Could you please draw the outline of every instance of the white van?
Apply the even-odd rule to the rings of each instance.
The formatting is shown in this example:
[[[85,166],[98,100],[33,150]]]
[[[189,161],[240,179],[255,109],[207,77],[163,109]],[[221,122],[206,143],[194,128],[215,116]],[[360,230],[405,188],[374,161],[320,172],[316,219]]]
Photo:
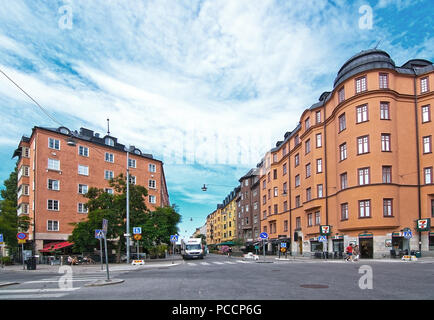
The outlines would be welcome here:
[[[196,258],[203,259],[204,255],[204,253],[202,243],[202,239],[200,238],[190,238],[190,239],[182,241],[182,250],[181,252],[183,259],[194,259]]]

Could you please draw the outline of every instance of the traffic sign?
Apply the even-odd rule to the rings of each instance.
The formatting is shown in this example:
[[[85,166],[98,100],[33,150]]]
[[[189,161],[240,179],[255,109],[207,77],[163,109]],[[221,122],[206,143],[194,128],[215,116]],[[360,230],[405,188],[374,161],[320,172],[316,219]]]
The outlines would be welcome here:
[[[108,224],[108,220],[107,219],[103,219],[102,224],[102,229],[105,234],[107,233]]]
[[[23,240],[19,239],[18,242],[18,244],[25,244],[26,243],[26,239],[21,239]]]
[[[319,242],[327,242],[327,240],[326,236],[319,236],[318,239]]]
[[[170,242],[177,242],[178,240],[178,235],[170,235]]]
[[[136,234],[133,236],[136,241],[138,241],[142,239],[142,235],[140,234]]]
[[[95,237],[96,239],[100,239],[103,238],[103,231],[100,229],[96,229],[95,232]]]
[[[141,227],[134,227],[133,230],[133,234],[141,234],[142,232],[142,231]]]
[[[413,238],[412,237],[412,232],[410,231],[404,231],[403,234],[404,238],[409,239]]]
[[[4,242],[3,234],[0,234],[0,243]]]
[[[266,232],[262,232],[260,235],[260,238],[263,239],[268,239],[268,234]]]
[[[27,234],[25,233],[19,232],[21,233],[17,233],[17,239],[19,240],[23,240],[27,239]]]
[[[282,248],[286,248],[287,247],[287,243],[283,242],[280,244],[281,249]]]

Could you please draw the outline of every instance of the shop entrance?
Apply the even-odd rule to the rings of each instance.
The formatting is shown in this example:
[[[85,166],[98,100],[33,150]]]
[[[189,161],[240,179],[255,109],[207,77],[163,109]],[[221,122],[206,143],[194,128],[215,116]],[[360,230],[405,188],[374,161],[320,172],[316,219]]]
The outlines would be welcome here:
[[[373,238],[359,238],[360,257],[362,258],[371,259],[373,258]]]

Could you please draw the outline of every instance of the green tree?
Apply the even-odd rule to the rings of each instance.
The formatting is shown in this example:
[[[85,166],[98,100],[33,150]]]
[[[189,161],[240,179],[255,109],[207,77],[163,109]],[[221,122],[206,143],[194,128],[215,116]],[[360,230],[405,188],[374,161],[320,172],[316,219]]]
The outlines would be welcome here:
[[[1,196],[3,200],[0,201],[0,233],[2,233],[6,244],[10,252],[11,253],[15,252],[18,245],[16,236],[17,232],[27,232],[29,228],[31,219],[26,215],[17,216],[17,176],[18,170],[16,166],[14,170],[10,175],[8,179],[4,181],[5,189],[1,190]]]
[[[126,240],[124,236],[126,229],[126,184],[124,176],[122,174],[110,181],[110,186],[117,192],[114,194],[108,194],[102,189],[90,187],[86,196],[90,200],[86,203],[89,212],[87,221],[76,223],[70,239],[74,244],[74,250],[81,252],[85,251],[90,252],[95,248],[99,246],[99,240],[94,238],[94,233],[96,229],[101,229],[103,219],[109,220],[107,235],[107,239],[111,239],[108,249],[115,248],[117,253],[117,261],[120,263],[121,253],[125,251]],[[158,208],[154,211],[150,212],[146,205],[145,200],[148,194],[147,190],[144,186],[130,184],[129,188],[130,196],[130,227],[142,227],[143,240],[141,240],[141,247],[149,248],[153,245],[163,243],[169,243],[169,235],[177,232],[177,224],[180,220],[180,215],[176,212],[175,207],[170,207]]]
[[[199,238],[203,239],[202,240],[202,242],[205,246],[207,244],[206,241],[206,236],[204,234],[199,234],[198,237]]]

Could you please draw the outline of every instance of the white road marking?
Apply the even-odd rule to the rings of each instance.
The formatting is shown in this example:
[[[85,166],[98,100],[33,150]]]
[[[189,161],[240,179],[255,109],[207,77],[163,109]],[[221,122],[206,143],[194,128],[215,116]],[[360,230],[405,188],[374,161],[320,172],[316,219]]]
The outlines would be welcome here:
[[[201,262],[202,265],[211,265],[209,263],[205,262]]]
[[[57,288],[47,288],[43,289],[14,289],[0,290],[0,297],[2,294],[13,293],[41,293],[41,294],[49,292],[61,292],[74,291],[79,289],[81,288],[63,288],[65,289]]]
[[[220,265],[225,264],[221,262],[211,262],[215,264]]]
[[[27,295],[9,295],[1,296],[1,299],[47,299],[60,298],[65,296],[67,294],[33,294]]]
[[[245,261],[240,260],[236,260],[236,262],[241,263],[250,263]]]

